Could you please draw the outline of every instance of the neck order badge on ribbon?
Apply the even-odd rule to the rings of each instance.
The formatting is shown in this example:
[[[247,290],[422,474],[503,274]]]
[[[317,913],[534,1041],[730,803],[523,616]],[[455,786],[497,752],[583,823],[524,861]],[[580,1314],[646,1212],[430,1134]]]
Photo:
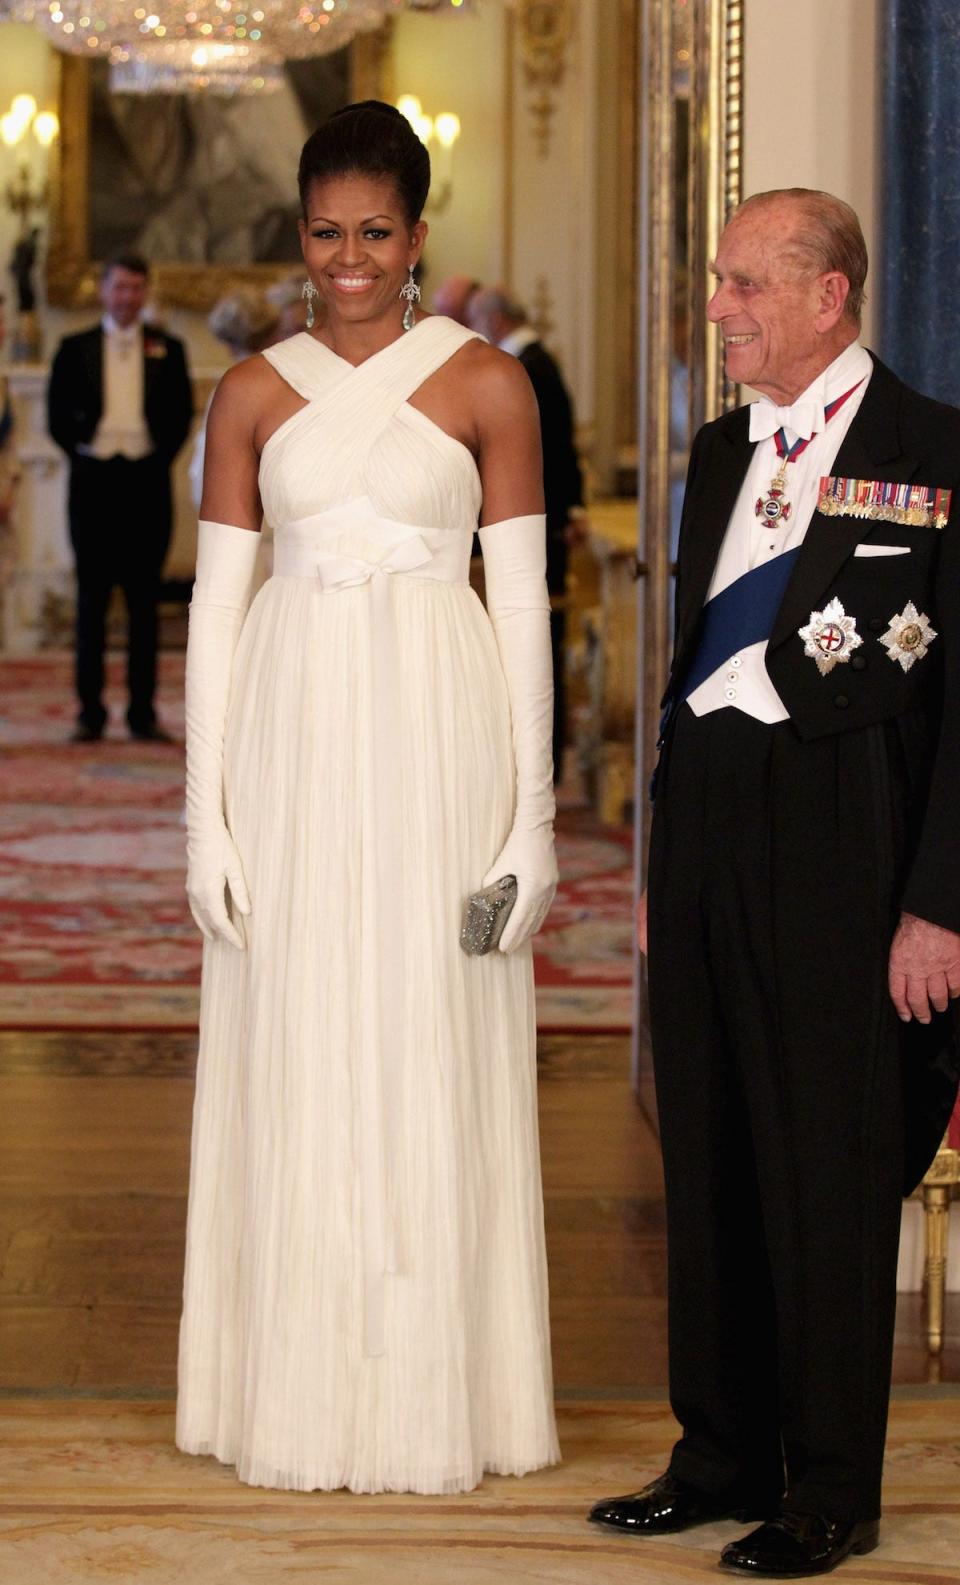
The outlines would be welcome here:
[[[781,427],[774,437],[779,464],[768,491],[757,500],[755,507],[756,516],[769,528],[777,528],[788,521],[792,510],[792,503],[786,497],[788,465],[799,457],[815,437],[799,438],[792,446],[788,446],[785,429]],[[824,419],[826,424],[862,384],[861,379],[852,387],[824,407]]]

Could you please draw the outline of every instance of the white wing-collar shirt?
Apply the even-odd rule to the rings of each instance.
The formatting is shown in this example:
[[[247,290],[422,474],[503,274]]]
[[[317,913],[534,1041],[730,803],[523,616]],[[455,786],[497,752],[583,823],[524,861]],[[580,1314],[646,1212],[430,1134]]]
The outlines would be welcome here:
[[[707,597],[709,601],[745,573],[802,544],[817,504],[820,478],[831,474],[838,452],[861,403],[874,368],[871,357],[859,342],[852,342],[814,381],[788,411],[800,428],[784,426],[788,446],[816,431],[810,443],[788,467],[785,496],[791,505],[790,518],[781,528],[769,528],[756,514],[756,501],[767,494],[780,463],[774,437],[785,417],[765,396],[751,406],[750,438],[757,443],[724,537]],[[762,722],[772,724],[790,718],[765,669],[765,640],[735,652],[687,698],[691,708],[698,717],[721,708],[736,708]],[[828,423],[824,424],[824,407],[854,386],[858,387]]]
[[[89,447],[77,448],[98,459],[106,460],[118,455],[131,460],[140,460],[155,449],[144,417],[144,363],[143,330],[139,321],[126,328],[120,327],[108,313],[102,320],[104,335],[103,376],[103,406],[100,420]]]

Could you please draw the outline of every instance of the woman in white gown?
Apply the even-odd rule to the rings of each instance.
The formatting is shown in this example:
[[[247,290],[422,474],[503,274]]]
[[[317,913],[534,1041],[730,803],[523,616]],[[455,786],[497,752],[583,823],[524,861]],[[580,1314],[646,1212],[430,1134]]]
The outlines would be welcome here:
[[[324,307],[323,330],[305,332],[226,373],[212,407],[187,669],[189,896],[205,940],[177,1423],[178,1447],[235,1464],[242,1481],[281,1488],[437,1492],[471,1490],[487,1470],[518,1475],[556,1460],[536,1104],[534,1000],[530,941],[554,894],[550,655],[537,409],[523,368],[448,319],[418,315],[408,297],[427,228],[419,218],[429,182],[428,155],[397,111],[373,102],[337,113],[305,145],[300,170],[304,261]],[[517,901],[497,951],[468,958],[457,941],[465,897],[507,873],[518,876]],[[247,609],[262,513],[276,525],[274,574]],[[490,617],[467,584],[471,539],[480,518]]]

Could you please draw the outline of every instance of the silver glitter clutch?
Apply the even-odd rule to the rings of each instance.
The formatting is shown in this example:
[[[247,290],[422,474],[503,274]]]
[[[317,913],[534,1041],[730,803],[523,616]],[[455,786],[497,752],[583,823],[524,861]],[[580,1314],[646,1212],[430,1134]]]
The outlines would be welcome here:
[[[492,885],[469,896],[465,903],[460,935],[460,945],[467,955],[484,955],[497,947],[517,896],[517,884],[515,876],[508,874]]]

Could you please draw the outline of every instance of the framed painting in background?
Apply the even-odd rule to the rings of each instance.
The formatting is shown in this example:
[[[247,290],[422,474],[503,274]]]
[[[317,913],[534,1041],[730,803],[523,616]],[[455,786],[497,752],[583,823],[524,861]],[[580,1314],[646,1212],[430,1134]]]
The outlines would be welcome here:
[[[125,249],[143,253],[151,263],[155,297],[168,305],[207,310],[233,283],[275,279],[298,262],[296,170],[300,148],[307,134],[332,111],[358,98],[388,97],[389,28],[332,54],[286,64],[284,86],[278,94],[225,99],[210,95],[112,95],[106,63],[59,56],[59,110],[62,132],[54,183],[47,268],[48,300],[56,306],[87,307],[96,300],[99,269],[105,257]]]

